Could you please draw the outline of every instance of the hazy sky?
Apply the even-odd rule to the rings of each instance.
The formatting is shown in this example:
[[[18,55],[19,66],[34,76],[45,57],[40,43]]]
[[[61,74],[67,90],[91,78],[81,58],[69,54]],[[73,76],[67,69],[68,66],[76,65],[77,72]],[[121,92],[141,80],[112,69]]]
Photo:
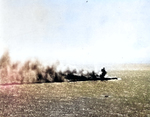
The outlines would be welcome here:
[[[58,60],[65,63],[91,64],[110,63],[150,63],[150,1],[148,0],[0,0],[0,54],[1,56],[5,49],[8,49],[11,57],[15,60],[25,60],[31,58],[37,58],[40,60],[47,62]]]

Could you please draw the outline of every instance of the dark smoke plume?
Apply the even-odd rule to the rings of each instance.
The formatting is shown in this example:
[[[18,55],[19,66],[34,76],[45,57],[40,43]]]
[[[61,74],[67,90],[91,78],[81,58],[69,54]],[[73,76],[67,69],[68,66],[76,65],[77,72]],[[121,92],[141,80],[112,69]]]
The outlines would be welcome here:
[[[58,63],[50,66],[45,67],[45,66],[41,64],[38,60],[34,61],[30,61],[30,60],[27,61],[22,64],[19,62],[12,62],[8,51],[6,51],[2,56],[0,59],[0,84],[13,84],[34,83],[39,83],[56,82],[73,81],[80,81],[91,80],[95,80],[98,78],[98,74],[93,71],[93,72],[82,73],[85,71],[83,70],[77,71],[76,69],[70,70],[69,68],[62,72],[61,70],[59,71],[57,71],[57,69]]]

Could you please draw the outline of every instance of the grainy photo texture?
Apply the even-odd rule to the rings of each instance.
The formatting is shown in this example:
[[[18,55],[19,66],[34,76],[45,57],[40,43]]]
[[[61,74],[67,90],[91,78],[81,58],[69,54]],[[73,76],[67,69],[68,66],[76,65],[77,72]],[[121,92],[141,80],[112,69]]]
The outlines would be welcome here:
[[[3,117],[84,117],[150,117],[150,38],[150,12],[150,0],[74,0],[0,0],[0,116]]]

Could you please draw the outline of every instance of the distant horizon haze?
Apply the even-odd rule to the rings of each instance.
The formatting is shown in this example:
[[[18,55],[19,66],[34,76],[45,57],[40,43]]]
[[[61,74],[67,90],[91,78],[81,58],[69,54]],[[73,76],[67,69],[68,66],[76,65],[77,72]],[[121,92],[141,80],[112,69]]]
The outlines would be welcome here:
[[[18,0],[0,0],[0,57],[7,49],[13,61],[24,61],[32,59],[37,59],[45,64],[47,64],[58,61],[63,64],[74,65],[72,64],[81,65],[90,65],[97,66],[95,65],[116,64],[150,64],[150,32],[149,34],[150,26],[150,6],[150,1],[146,0],[130,0],[132,1],[126,0],[121,1],[115,0],[88,0],[88,2],[85,0],[56,0],[24,0],[26,1]]]

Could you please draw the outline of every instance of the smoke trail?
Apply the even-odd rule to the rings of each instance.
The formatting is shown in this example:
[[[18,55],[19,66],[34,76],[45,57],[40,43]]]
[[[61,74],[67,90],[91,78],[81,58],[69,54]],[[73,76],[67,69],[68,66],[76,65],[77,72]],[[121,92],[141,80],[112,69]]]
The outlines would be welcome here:
[[[93,80],[97,79],[98,75],[98,74],[93,71],[92,72],[86,71],[82,69],[81,70],[73,69],[71,71],[69,67],[65,70],[62,71],[61,69],[58,71],[59,62],[56,63],[50,66],[45,66],[37,60],[33,61],[29,60],[25,61],[22,65],[20,62],[12,62],[8,51],[6,51],[2,56],[0,59],[0,84],[11,84],[34,83],[55,82],[74,81],[78,81]]]

